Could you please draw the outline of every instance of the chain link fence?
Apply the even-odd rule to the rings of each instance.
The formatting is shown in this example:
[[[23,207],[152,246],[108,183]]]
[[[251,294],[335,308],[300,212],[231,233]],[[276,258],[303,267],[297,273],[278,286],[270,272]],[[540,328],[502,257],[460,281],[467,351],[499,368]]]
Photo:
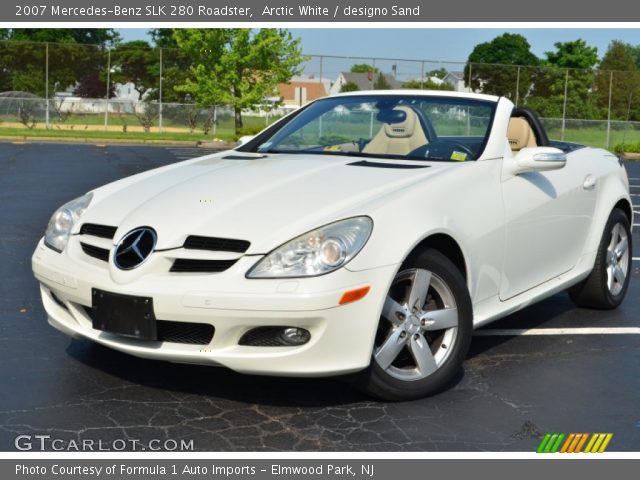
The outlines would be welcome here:
[[[207,106],[197,105],[194,99],[177,91],[175,87],[184,80],[191,61],[181,50],[156,48],[136,49],[117,47],[112,49],[90,45],[16,42],[0,41],[0,129],[16,128],[87,131],[115,131],[123,133],[156,133],[233,137],[236,133],[232,108],[223,105]],[[517,106],[531,108],[541,116],[552,138],[611,148],[620,143],[640,143],[640,76],[637,72],[567,69],[545,66],[502,65],[394,58],[307,55],[301,74],[255,109],[243,112],[245,133],[253,133],[283,115],[316,98],[349,90],[408,88],[479,92],[509,97]]]

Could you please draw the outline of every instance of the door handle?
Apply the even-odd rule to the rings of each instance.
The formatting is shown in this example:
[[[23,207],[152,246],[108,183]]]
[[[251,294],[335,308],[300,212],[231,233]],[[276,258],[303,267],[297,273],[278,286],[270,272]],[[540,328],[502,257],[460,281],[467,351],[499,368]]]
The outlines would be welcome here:
[[[593,190],[597,183],[596,178],[592,175],[587,175],[585,179],[583,184],[583,188],[586,190]]]

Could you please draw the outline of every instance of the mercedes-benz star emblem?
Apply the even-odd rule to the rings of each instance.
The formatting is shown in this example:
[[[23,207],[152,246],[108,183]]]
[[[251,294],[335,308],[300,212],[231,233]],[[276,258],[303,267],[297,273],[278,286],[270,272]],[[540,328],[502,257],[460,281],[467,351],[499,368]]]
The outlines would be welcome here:
[[[114,257],[114,263],[119,269],[126,270],[134,269],[144,263],[154,250],[157,240],[157,236],[154,230],[148,227],[141,227],[131,231],[124,236],[116,247]]]

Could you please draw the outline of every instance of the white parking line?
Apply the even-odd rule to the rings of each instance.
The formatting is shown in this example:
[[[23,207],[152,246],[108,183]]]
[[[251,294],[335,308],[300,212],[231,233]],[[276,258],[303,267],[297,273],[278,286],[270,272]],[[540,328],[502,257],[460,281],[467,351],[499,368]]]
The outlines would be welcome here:
[[[474,336],[522,336],[545,335],[605,335],[640,334],[640,327],[578,327],[574,328],[551,328],[529,329],[492,329],[478,330],[474,332]]]

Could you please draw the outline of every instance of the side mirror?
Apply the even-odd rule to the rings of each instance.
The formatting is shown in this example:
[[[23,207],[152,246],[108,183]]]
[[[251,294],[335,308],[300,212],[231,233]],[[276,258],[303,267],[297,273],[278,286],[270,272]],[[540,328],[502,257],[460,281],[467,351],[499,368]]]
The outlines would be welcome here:
[[[537,172],[555,170],[563,168],[566,164],[567,158],[566,154],[562,151],[556,148],[550,147],[527,147],[520,150],[515,157],[515,175],[528,172]]]
[[[254,138],[255,138],[255,135],[246,135],[241,137],[237,140],[236,144],[238,147],[244,145],[250,141]]]

